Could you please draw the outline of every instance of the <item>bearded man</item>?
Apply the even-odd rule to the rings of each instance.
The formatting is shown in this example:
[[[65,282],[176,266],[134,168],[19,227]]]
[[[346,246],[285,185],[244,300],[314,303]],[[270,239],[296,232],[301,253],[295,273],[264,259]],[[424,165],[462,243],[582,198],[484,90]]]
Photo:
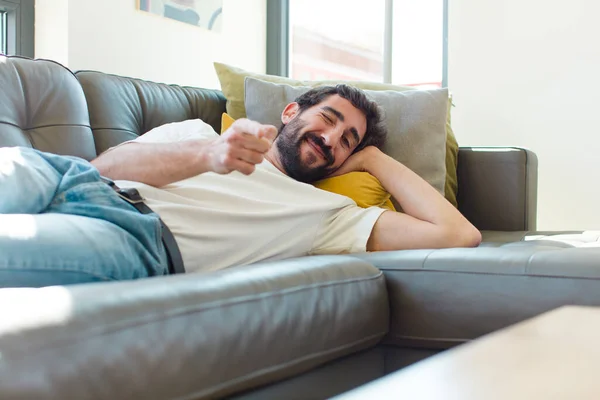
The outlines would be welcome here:
[[[141,278],[178,272],[203,272],[264,261],[318,254],[343,254],[370,251],[478,246],[481,234],[432,187],[413,172],[380,150],[386,135],[379,107],[360,90],[346,85],[315,88],[302,95],[282,111],[280,129],[245,119],[238,120],[220,136],[202,120],[191,120],[158,127],[134,140],[108,150],[90,163],[78,158],[61,156],[18,147],[0,149],[0,287],[38,286]],[[376,177],[402,208],[402,213],[374,207],[360,208],[349,198],[315,188],[310,182],[353,171],[365,171]]]

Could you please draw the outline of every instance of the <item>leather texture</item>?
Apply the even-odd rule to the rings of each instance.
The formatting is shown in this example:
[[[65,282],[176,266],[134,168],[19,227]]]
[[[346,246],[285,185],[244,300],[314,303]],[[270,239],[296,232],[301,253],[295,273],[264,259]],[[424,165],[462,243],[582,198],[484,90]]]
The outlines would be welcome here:
[[[389,312],[384,278],[380,271],[365,262],[349,256],[317,256],[229,269],[209,274],[178,275],[139,281],[0,291],[0,301],[11,306],[0,309],[0,398],[155,399],[187,398],[200,399],[221,397],[296,375],[338,358],[375,346],[387,332]]]
[[[385,374],[393,373],[394,372],[407,367],[418,362],[435,355],[443,351],[439,349],[413,348],[407,347],[400,347],[388,345],[381,345],[377,347],[384,349],[385,359]]]
[[[439,353],[439,350],[434,350],[378,345],[377,347],[335,360],[303,374],[231,397],[227,397],[228,400],[291,400],[328,399],[368,383]]]
[[[382,269],[386,278],[391,313],[390,332],[384,343],[405,347],[436,349],[446,349],[566,304],[600,306],[600,231],[575,233],[519,232],[511,233],[483,232],[484,242],[479,248],[463,249],[425,250],[373,253],[356,256]]]
[[[386,353],[384,347],[378,347],[339,359],[301,375],[245,393],[227,398],[231,400],[283,400],[327,399],[331,397],[350,390],[384,376],[385,370]]]
[[[0,147],[17,146],[32,147],[42,151],[65,155],[77,156],[89,160],[93,159],[96,155],[84,94],[72,72],[56,62],[43,60],[32,60],[25,58],[0,55]]]
[[[283,400],[329,399],[334,396],[351,390],[429,357],[439,353],[439,350],[435,350],[412,348],[402,348],[391,346],[379,345],[375,348],[338,359],[301,375],[297,376],[237,395],[227,398],[231,400]]]
[[[98,154],[125,141],[132,140],[156,127],[164,124],[198,118],[211,125],[219,133],[221,116],[225,109],[226,101],[221,91],[162,84],[90,71],[79,71],[75,73],[84,91],[90,115],[90,121]]]
[[[520,148],[484,147],[463,147],[459,148],[457,176],[458,174],[458,207],[462,214],[480,230],[511,231],[524,231],[536,229],[537,208],[537,170],[538,164],[537,157],[532,151]]]

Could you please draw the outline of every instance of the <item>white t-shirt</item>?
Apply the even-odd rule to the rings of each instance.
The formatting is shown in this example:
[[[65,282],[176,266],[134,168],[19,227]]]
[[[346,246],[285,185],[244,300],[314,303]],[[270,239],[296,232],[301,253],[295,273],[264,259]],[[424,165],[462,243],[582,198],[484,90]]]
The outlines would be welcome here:
[[[226,175],[206,173],[158,188],[137,182],[125,181],[115,181],[120,188],[136,187],[145,199],[145,203],[162,218],[174,235],[182,255],[186,272],[209,271],[266,260],[274,260],[316,254],[336,254],[366,252],[366,244],[375,223],[384,210],[376,207],[365,209],[359,207],[349,198],[310,186],[288,177],[265,159],[249,177],[235,171]],[[210,139],[218,136],[211,126],[200,120],[191,120],[161,126],[139,137],[133,142],[150,143],[176,142],[201,138]]]

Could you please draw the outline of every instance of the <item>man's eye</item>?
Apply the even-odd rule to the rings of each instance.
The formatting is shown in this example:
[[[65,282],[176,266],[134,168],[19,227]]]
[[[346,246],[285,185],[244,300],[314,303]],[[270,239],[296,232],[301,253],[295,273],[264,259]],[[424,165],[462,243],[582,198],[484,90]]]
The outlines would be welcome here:
[[[324,114],[321,114],[321,116],[324,120],[325,122],[329,124],[333,124],[333,120],[332,122],[331,118]]]
[[[345,147],[350,147],[350,143],[349,140],[345,137],[343,137],[342,142],[343,143]]]

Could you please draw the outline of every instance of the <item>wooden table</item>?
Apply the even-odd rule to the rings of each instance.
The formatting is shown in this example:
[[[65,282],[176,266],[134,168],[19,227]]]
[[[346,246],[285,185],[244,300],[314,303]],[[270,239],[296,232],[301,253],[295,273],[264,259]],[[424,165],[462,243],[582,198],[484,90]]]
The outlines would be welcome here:
[[[337,400],[365,399],[438,400],[559,400],[600,400],[600,308],[568,306],[560,308],[537,317],[491,334],[428,359],[339,396]]]

